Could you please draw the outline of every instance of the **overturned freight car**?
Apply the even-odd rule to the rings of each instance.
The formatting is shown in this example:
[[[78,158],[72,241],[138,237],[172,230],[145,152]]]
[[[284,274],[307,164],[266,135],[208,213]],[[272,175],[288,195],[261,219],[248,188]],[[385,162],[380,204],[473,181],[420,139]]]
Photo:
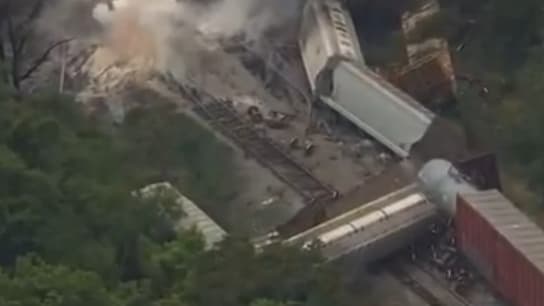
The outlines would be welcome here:
[[[304,8],[300,30],[299,45],[307,76],[313,94],[321,92],[327,95],[327,89],[331,78],[330,74],[339,61],[361,62],[365,62],[363,57],[353,22],[349,13],[341,1],[335,0],[318,0],[314,1],[308,1]]]
[[[300,34],[299,45],[306,72],[314,98],[323,102],[387,147],[400,157],[409,157],[412,145],[424,136],[435,115],[413,99],[396,88],[365,66],[357,36],[350,15],[339,0],[316,0],[308,2],[304,10]]]

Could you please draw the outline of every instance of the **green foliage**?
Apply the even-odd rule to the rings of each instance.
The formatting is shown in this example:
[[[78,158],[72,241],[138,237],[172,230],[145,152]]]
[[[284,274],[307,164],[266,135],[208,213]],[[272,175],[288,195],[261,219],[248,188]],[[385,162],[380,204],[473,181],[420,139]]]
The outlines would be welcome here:
[[[151,109],[138,109],[128,114],[120,132],[130,153],[127,157],[131,159],[131,163],[142,165],[148,165],[143,171],[147,176],[140,176],[139,180],[145,180],[151,177],[165,177],[181,186],[182,191],[199,203],[211,201],[218,202],[229,200],[236,191],[235,187],[232,182],[236,181],[236,172],[231,162],[232,154],[230,148],[219,142],[212,133],[201,127],[198,123],[184,115],[176,112],[175,107],[171,105],[159,105]],[[141,173],[142,169],[127,169],[127,171],[136,170]],[[137,172],[132,175],[138,177]]]
[[[275,247],[257,255],[250,244],[242,240],[234,239],[226,239],[219,249],[204,254],[194,267],[195,272],[190,274],[190,278],[185,287],[185,295],[191,305],[218,305],[229,306],[250,305],[258,297],[264,298],[276,301],[291,301],[303,305],[339,305],[343,300],[343,291],[337,279],[333,280],[328,277],[335,275],[324,266],[319,264],[320,260],[316,254],[303,252],[291,248]]]
[[[190,274],[193,270],[196,264],[204,253],[204,242],[200,234],[195,231],[186,231],[182,236],[170,241],[155,249],[152,255],[151,260],[155,267],[152,277],[154,281],[155,290],[159,291],[163,294],[175,294],[183,291]]]
[[[502,162],[501,168],[505,169],[508,177],[518,177],[516,184],[527,185],[541,197],[544,193],[544,146],[542,135],[544,128],[542,116],[544,110],[541,101],[544,97],[544,87],[540,81],[544,66],[542,55],[543,47],[544,14],[543,3],[537,0],[522,0],[515,2],[504,0],[491,0],[481,1],[458,0],[454,1],[443,1],[450,31],[448,37],[454,46],[463,43],[465,48],[454,54],[458,62],[457,73],[461,75],[467,75],[479,81],[475,88],[461,88],[459,108],[463,123],[467,124],[473,138],[498,152]],[[484,85],[489,94],[483,95],[479,92]],[[514,201],[524,202],[523,198],[517,199],[513,193]]]
[[[106,288],[99,276],[91,272],[87,272],[71,269],[64,266],[48,265],[41,260],[33,257],[27,257],[18,259],[12,273],[0,273],[0,305],[13,306],[71,306],[75,305],[84,306],[121,306],[119,299]]]
[[[173,295],[166,298],[161,299],[157,301],[152,305],[154,306],[188,306],[188,304],[186,304],[180,296],[176,295]]]
[[[288,304],[283,303],[266,299],[259,299],[254,301],[248,306],[287,306]]]
[[[511,158],[521,161],[521,166],[526,174],[530,185],[542,195],[544,192],[544,139],[542,136],[544,132],[544,122],[542,116],[544,113],[544,105],[540,102],[544,95],[544,85],[540,80],[544,70],[544,61],[541,55],[544,48],[540,47],[532,50],[526,64],[516,75],[517,88],[511,99],[503,101],[499,119],[504,123],[505,146]]]
[[[508,0],[491,0],[477,1],[457,0],[455,1],[444,1],[445,10],[443,16],[446,21],[447,37],[456,45],[462,43],[465,47],[460,55],[460,60],[466,63],[469,69],[481,68],[483,72],[499,72],[508,77],[512,70],[516,69],[526,61],[528,51],[533,47],[539,45],[542,41],[541,33],[544,19],[541,0],[523,0],[515,2]]]
[[[156,197],[136,197],[133,191],[148,183],[167,180],[180,185],[183,192],[199,201],[218,202],[227,199],[236,191],[234,166],[231,161],[231,152],[210,133],[189,118],[164,105],[135,111],[127,115],[127,121],[112,132],[101,131],[81,113],[70,98],[44,93],[40,96],[13,98],[8,92],[0,103],[0,254],[0,305],[13,306],[201,306],[230,306],[305,305],[341,305],[342,291],[333,273],[322,266],[318,256],[293,249],[276,248],[257,255],[249,243],[234,238],[207,252],[201,235],[195,231],[175,232],[174,226],[184,214],[171,195]]]

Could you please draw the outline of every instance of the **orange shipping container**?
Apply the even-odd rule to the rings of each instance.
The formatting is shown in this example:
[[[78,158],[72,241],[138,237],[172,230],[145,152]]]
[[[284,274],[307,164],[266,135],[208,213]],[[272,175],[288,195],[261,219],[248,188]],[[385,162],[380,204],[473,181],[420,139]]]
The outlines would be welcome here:
[[[490,282],[501,295],[515,306],[544,306],[544,231],[537,226],[499,192],[495,190],[458,195],[457,207],[455,219],[457,244],[459,248],[474,265]]]

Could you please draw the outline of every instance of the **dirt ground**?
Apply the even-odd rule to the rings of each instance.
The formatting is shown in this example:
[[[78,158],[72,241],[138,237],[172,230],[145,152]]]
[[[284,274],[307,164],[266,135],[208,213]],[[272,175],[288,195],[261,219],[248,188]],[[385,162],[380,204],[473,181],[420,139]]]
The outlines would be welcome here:
[[[265,119],[270,112],[276,112],[288,116],[281,128],[274,128],[262,122],[254,124],[254,128],[259,130],[324,183],[345,194],[363,186],[367,180],[382,173],[396,162],[389,153],[374,141],[364,135],[351,125],[323,107],[313,109],[312,130],[307,134],[310,110],[303,96],[294,94],[277,97],[273,93],[274,88],[267,88],[266,84],[246,69],[235,55],[220,52],[215,55],[223,59],[223,64],[230,72],[228,82],[222,80],[226,77],[218,73],[216,67],[205,75],[199,77],[197,82],[209,92],[219,97],[228,97],[236,103],[240,116],[250,119],[246,112],[249,106],[256,106]],[[232,203],[222,203],[222,208],[204,207],[221,224],[228,230],[242,231],[251,236],[262,235],[290,219],[303,205],[302,198],[288,186],[279,180],[268,170],[263,168],[253,160],[245,157],[236,145],[209,127],[215,133],[240,152],[237,161],[242,179],[243,190]],[[169,90],[161,83],[154,82],[152,86],[158,91],[169,96],[187,113],[198,119],[192,111],[191,105]],[[283,80],[275,83],[276,86],[285,86],[282,92],[290,92],[289,84]],[[291,77],[304,74],[300,71],[283,71]],[[310,143],[314,147],[310,155],[305,152],[304,147]],[[298,146],[289,145],[295,138]],[[289,65],[295,69],[301,69],[300,65]],[[252,90],[245,89],[249,83]],[[236,84],[246,84],[241,88]]]

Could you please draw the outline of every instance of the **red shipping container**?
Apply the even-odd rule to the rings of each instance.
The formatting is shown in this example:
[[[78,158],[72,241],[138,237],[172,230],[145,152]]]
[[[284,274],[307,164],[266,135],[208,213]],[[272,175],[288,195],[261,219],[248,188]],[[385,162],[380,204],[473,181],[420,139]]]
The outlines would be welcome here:
[[[482,218],[480,218],[475,210],[469,205],[459,205],[458,203],[456,210],[455,224],[456,234],[456,241],[458,246],[483,276],[490,281],[494,280],[495,246],[495,242],[497,239],[497,234],[493,227]],[[457,201],[463,201],[462,197]]]
[[[499,192],[495,190],[459,195],[455,219],[457,244],[459,248],[474,265],[492,284],[501,295],[515,306],[544,306],[544,232],[530,220]]]

